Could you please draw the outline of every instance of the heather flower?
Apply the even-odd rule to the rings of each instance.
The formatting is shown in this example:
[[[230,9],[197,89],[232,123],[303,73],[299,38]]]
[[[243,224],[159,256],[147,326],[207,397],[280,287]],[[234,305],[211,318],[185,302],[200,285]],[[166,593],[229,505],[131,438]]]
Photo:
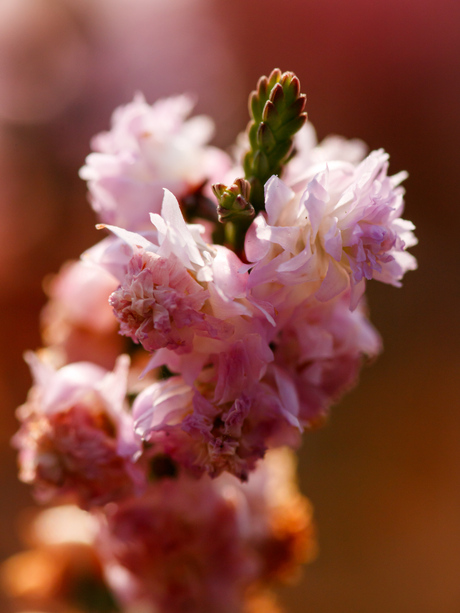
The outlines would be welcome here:
[[[252,562],[241,541],[234,504],[217,492],[208,478],[197,480],[181,476],[175,479],[164,478],[152,484],[142,497],[136,497],[117,505],[109,505],[102,517],[98,544],[108,581],[124,606],[135,605],[160,613],[216,613],[233,613],[239,609],[243,590],[252,573]]]
[[[208,180],[216,180],[225,173],[230,164],[228,157],[220,150],[207,144],[213,133],[213,123],[208,117],[200,116],[187,119],[193,107],[193,100],[187,96],[180,96],[159,100],[151,106],[147,104],[142,95],[138,94],[131,103],[117,109],[113,114],[111,131],[96,135],[92,142],[94,152],[87,157],[86,164],[80,171],[80,176],[87,181],[91,196],[91,204],[102,222],[118,225],[131,230],[140,230],[149,225],[149,212],[159,213],[163,197],[163,188],[167,188],[175,193],[178,198],[182,198],[197,189]]]
[[[318,144],[315,130],[311,122],[306,122],[302,128],[295,134],[294,141],[295,155],[286,166],[283,175],[283,179],[287,184],[292,186],[301,181],[306,176],[311,176],[324,168],[325,163],[333,163],[338,161],[347,162],[355,165],[361,162],[366,156],[368,149],[364,142],[358,139],[349,139],[336,135],[330,135]]]
[[[47,289],[52,300],[59,303],[59,308],[66,312],[61,316],[68,320],[74,325],[84,327],[94,331],[112,332],[114,327],[113,315],[107,303],[109,294],[116,288],[117,282],[113,276],[101,269],[81,261],[73,261],[64,265],[59,273],[48,282]]]
[[[230,320],[234,326],[234,332],[233,337],[225,341],[201,337],[194,343],[193,361],[188,353],[180,353],[166,349],[161,349],[152,354],[150,359],[144,370],[143,375],[156,368],[166,367],[172,373],[180,373],[186,383],[193,386],[198,378],[204,376],[204,380],[208,380],[208,375],[203,374],[206,369],[208,374],[212,372],[212,392],[214,401],[219,403],[234,399],[243,391],[262,378],[267,368],[267,364],[273,361],[273,354],[269,346],[269,340],[270,336],[267,332],[274,327],[261,318],[253,318],[235,317]]]
[[[25,404],[17,410],[21,426],[13,441],[19,451],[20,479],[32,485],[39,501],[71,504],[42,514],[32,530],[36,548],[7,563],[10,584],[19,596],[29,589],[38,604],[56,611],[93,608],[144,613],[281,613],[271,590],[277,582],[291,582],[315,552],[311,505],[298,491],[293,450],[299,445],[302,431],[323,423],[332,404],[356,383],[363,362],[379,354],[382,342],[367,318],[364,294],[366,280],[375,279],[398,287],[405,272],[417,266],[407,249],[416,243],[411,223],[402,219],[405,173],[388,176],[388,155],[381,149],[366,156],[364,143],[332,136],[319,143],[305,112],[306,98],[294,73],[277,70],[260,79],[250,98],[250,115],[241,166],[232,165],[227,155],[208,145],[214,127],[207,117],[188,118],[194,105],[187,95],[147,104],[141,95],[114,113],[110,130],[95,137],[81,176],[88,181],[92,205],[110,236],[84,253],[81,261],[68,264],[48,285],[49,302],[43,316],[44,352],[26,355],[35,381]],[[92,600],[83,602],[82,578]],[[133,356],[122,355],[114,361],[124,345]]]
[[[27,401],[17,412],[22,425],[14,438],[14,445],[19,449],[20,478],[25,482],[33,484],[37,498],[42,501],[67,498],[76,502],[84,508],[103,504],[130,494],[143,483],[142,476],[131,460],[140,448],[133,434],[131,417],[125,408],[128,362],[126,356],[119,357],[113,373],[93,364],[83,362],[68,365],[56,370],[30,352],[27,356],[35,380]]]
[[[358,167],[343,161],[328,165],[307,181],[304,191],[296,192],[274,175],[265,185],[266,217],[260,213],[246,235],[246,254],[253,267],[249,281],[251,288],[264,285],[270,289],[262,290],[262,295],[279,292],[279,285],[286,287],[301,284],[305,297],[314,294],[320,301],[326,301],[347,290],[351,289],[351,306],[355,308],[364,291],[365,281],[373,278],[400,287],[403,273],[416,267],[416,259],[405,251],[416,243],[412,223],[400,218],[403,208],[403,190],[399,185],[406,175],[402,172],[392,177],[387,177],[388,155],[382,150],[372,152]],[[258,297],[261,291],[260,287],[252,292]]]
[[[117,280],[104,269],[82,261],[67,262],[59,272],[47,283],[46,288],[49,300],[42,313],[42,334],[46,345],[60,352],[63,362],[70,363],[88,359],[103,366],[112,367],[122,348],[121,338],[116,334],[118,327],[107,299],[117,286]]]
[[[295,388],[289,377],[282,373],[271,381],[260,380],[250,371],[249,364],[244,365],[235,380],[229,377],[229,389],[223,390],[219,385],[221,355],[215,358],[215,365],[203,369],[194,386],[190,385],[180,376],[174,376],[164,381],[158,381],[142,391],[133,403],[134,430],[141,438],[153,445],[151,453],[170,456],[173,460],[193,474],[199,476],[205,472],[214,477],[226,471],[245,481],[250,473],[269,448],[284,445],[299,446],[300,427],[297,415],[299,406]]]
[[[129,262],[133,254],[134,242],[133,246],[125,240],[113,234],[111,234],[85,251],[81,256],[81,260],[86,264],[103,269],[107,274],[115,279],[115,284],[112,291],[118,287],[120,281],[126,274]],[[157,233],[152,227],[150,232],[144,232],[134,236],[139,237],[142,245],[150,245],[151,241],[155,243],[157,240]],[[110,309],[113,322],[113,311]],[[128,233],[130,237],[133,233]]]
[[[282,447],[268,451],[265,458],[250,475],[248,482],[244,483],[236,480],[232,475],[224,474],[212,482],[228,498],[234,500],[239,514],[240,531],[254,553],[257,560],[258,576],[259,585],[273,585],[277,583],[289,583],[298,578],[302,564],[313,559],[316,553],[316,547],[312,522],[313,510],[308,500],[299,492],[296,473],[297,460],[294,453],[290,448]]]
[[[106,507],[99,515],[101,529],[97,543],[105,568],[107,579],[124,605],[141,606],[159,613],[193,613],[236,612],[250,610],[250,602],[257,603],[257,594],[270,612],[273,601],[260,595],[262,591],[274,582],[288,580],[298,573],[301,564],[310,559],[314,551],[310,504],[298,493],[293,460],[286,449],[268,453],[267,461],[261,464],[246,483],[242,484],[230,474],[212,480],[205,476],[197,480],[182,473],[172,478],[165,477],[151,483],[143,496]]]
[[[120,333],[131,338],[135,343],[141,343],[148,352],[164,347],[178,351],[191,352],[195,334],[217,338],[228,338],[232,332],[232,327],[203,311],[203,307],[210,294],[193,279],[187,270],[174,255],[164,258],[152,253],[136,253],[129,262],[127,274],[121,287],[110,296],[110,303],[120,323]]]
[[[157,231],[155,243],[140,235],[112,226],[106,226],[130,247],[132,255],[128,262],[116,270],[121,286],[110,296],[110,303],[120,324],[120,332],[143,346],[148,352],[163,348],[183,353],[190,352],[194,348],[196,337],[204,337],[226,342],[233,335],[235,328],[232,318],[251,314],[250,305],[245,303],[245,288],[248,274],[238,272],[242,264],[235,254],[224,247],[207,245],[202,239],[200,226],[186,224],[181,214],[178,202],[170,192],[165,191],[161,215],[152,214],[151,219]],[[124,251],[118,261],[126,262]]]
[[[298,393],[299,405],[299,421],[305,428],[320,424],[327,415],[329,407],[334,403],[347,391],[356,384],[363,359],[375,357],[381,351],[381,341],[377,332],[368,320],[362,302],[351,312],[349,308],[349,295],[343,295],[326,303],[312,300],[300,305],[272,343],[276,367],[289,375],[294,382]]]

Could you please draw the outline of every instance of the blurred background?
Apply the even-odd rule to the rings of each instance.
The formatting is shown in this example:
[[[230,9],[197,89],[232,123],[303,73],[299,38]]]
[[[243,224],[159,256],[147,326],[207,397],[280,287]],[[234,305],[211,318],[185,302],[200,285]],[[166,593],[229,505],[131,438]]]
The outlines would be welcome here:
[[[301,488],[314,505],[319,537],[319,557],[305,569],[301,583],[281,593],[289,613],[458,613],[460,607],[460,426],[459,288],[460,160],[460,2],[454,0],[288,0],[282,3],[268,0],[96,0],[0,0],[0,303],[2,332],[0,386],[3,407],[0,416],[0,559],[21,548],[14,525],[20,510],[32,504],[29,489],[17,482],[15,456],[9,441],[16,427],[13,409],[24,401],[31,381],[21,354],[40,345],[37,313],[45,301],[42,278],[98,240],[83,181],[77,177],[94,133],[108,128],[113,107],[130,101],[135,91],[143,91],[148,101],[185,91],[197,94],[197,112],[211,114],[217,125],[216,145],[227,147],[248,121],[246,101],[259,76],[275,67],[296,72],[307,95],[307,110],[320,139],[330,133],[362,138],[372,148],[384,147],[391,155],[391,174],[408,169],[405,217],[415,222],[420,245],[412,250],[419,260],[419,271],[406,275],[403,290],[369,284],[371,315],[385,342],[385,353],[362,373],[360,385],[333,410],[328,426],[305,437],[300,456]],[[0,597],[0,610],[9,611]]]

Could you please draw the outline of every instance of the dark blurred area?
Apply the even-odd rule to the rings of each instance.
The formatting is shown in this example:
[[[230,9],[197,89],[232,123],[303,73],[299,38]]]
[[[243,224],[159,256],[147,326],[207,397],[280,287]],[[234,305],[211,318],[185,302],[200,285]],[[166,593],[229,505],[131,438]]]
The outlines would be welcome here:
[[[189,92],[197,95],[197,112],[210,114],[216,122],[216,144],[227,148],[248,120],[246,101],[259,76],[275,67],[296,72],[307,95],[307,111],[320,139],[331,133],[362,138],[371,149],[383,147],[391,154],[391,174],[408,169],[405,217],[415,222],[420,243],[413,251],[419,261],[419,270],[406,276],[402,290],[370,283],[368,292],[372,318],[384,339],[385,353],[362,374],[360,385],[335,408],[325,429],[305,435],[300,461],[302,489],[314,505],[319,534],[320,556],[306,568],[301,584],[284,590],[282,596],[290,613],[458,613],[460,609],[460,526],[459,277],[458,268],[460,101],[460,5],[457,0],[288,0],[285,4],[268,0],[234,0],[231,4],[210,0],[3,0],[0,4],[0,303],[3,334],[0,385],[3,398],[1,440],[0,558],[20,549],[14,523],[23,508],[33,503],[28,489],[17,481],[14,452],[8,443],[16,428],[14,408],[24,402],[31,380],[21,354],[40,345],[38,313],[45,301],[42,279],[98,240],[83,181],[77,177],[94,133],[108,128],[112,109],[132,99],[134,91],[142,91],[150,103],[160,96]],[[1,611],[9,611],[0,598]]]

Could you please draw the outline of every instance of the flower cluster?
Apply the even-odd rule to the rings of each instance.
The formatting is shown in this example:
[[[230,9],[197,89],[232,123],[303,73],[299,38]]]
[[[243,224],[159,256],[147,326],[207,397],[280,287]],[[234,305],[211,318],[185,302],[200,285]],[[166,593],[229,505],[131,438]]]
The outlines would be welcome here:
[[[306,121],[305,102],[296,76],[276,70],[261,79],[250,100],[252,117],[246,136],[239,140],[246,153],[241,162],[208,145],[213,123],[206,117],[189,118],[193,101],[185,96],[161,100],[150,107],[139,94],[130,104],[115,111],[111,131],[98,135],[80,175],[88,180],[91,203],[107,236],[62,270],[48,287],[50,299],[43,316],[44,350],[27,356],[35,380],[27,401],[17,412],[21,426],[13,441],[19,451],[20,479],[32,484],[39,500],[77,505],[94,524],[93,547],[108,586],[124,611],[134,607],[161,613],[226,613],[279,610],[265,589],[293,574],[314,549],[309,504],[297,491],[290,448],[298,448],[304,431],[324,422],[332,405],[356,383],[363,361],[379,354],[382,341],[368,318],[364,294],[366,282],[374,279],[398,287],[405,272],[417,266],[407,249],[416,243],[412,224],[402,218],[405,173],[388,175],[388,155],[381,149],[367,155],[363,143],[333,136],[318,144],[311,124]]]

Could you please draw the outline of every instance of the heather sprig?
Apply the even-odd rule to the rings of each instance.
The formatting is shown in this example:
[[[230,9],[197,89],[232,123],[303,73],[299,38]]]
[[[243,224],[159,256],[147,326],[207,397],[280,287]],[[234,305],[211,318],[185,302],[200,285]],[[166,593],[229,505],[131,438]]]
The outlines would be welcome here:
[[[300,82],[293,72],[281,73],[280,69],[274,69],[268,77],[264,76],[259,79],[256,90],[251,93],[249,99],[249,110],[251,118],[247,128],[250,148],[245,155],[243,163],[245,175],[251,186],[250,201],[257,212],[264,208],[264,186],[267,180],[273,175],[281,175],[284,166],[289,160],[292,153],[293,137],[304,124],[307,118],[305,110],[306,100],[306,95],[300,93]]]
[[[259,599],[259,589],[294,574],[312,552],[311,508],[297,490],[291,459],[304,431],[323,424],[332,405],[356,383],[363,360],[375,357],[382,349],[379,335],[368,319],[364,294],[367,281],[375,280],[399,287],[405,272],[416,268],[416,259],[406,250],[416,244],[413,224],[403,218],[405,173],[389,174],[389,156],[381,149],[367,155],[364,143],[333,136],[318,144],[312,125],[306,122],[305,98],[296,75],[276,69],[261,79],[250,97],[250,120],[241,168],[224,152],[208,144],[213,124],[207,117],[189,118],[193,100],[180,96],[149,104],[140,96],[114,113],[111,130],[97,136],[81,174],[89,183],[91,202],[101,224],[111,235],[89,249],[80,262],[64,267],[49,286],[50,301],[43,319],[45,350],[27,356],[35,380],[26,403],[17,411],[21,426],[13,441],[19,452],[20,478],[33,486],[37,498],[61,504],[72,500],[93,523],[93,532],[88,544],[122,612],[195,613],[274,613],[271,599]],[[122,347],[117,330],[136,348],[131,357],[119,356]],[[217,209],[210,210],[212,193],[217,199]]]

